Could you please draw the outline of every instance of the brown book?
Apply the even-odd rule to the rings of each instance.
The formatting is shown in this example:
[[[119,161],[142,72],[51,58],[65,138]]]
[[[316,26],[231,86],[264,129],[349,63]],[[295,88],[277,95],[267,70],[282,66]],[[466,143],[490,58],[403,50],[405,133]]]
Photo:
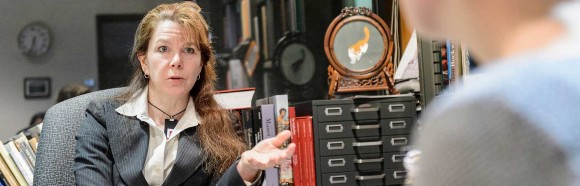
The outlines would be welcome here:
[[[29,142],[30,145],[35,154],[37,153],[38,139],[34,137],[30,139]]]
[[[8,166],[5,161],[1,158],[0,159],[0,172],[5,178],[8,185],[13,186],[19,185],[16,179],[10,170]]]

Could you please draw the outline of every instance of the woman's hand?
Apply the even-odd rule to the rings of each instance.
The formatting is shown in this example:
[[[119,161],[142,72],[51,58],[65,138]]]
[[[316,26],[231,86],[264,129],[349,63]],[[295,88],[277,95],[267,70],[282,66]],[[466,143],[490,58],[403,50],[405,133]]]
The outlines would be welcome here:
[[[243,179],[247,181],[253,182],[259,171],[267,169],[279,164],[286,159],[292,156],[295,150],[296,146],[293,142],[289,144],[286,149],[280,149],[281,145],[290,138],[292,132],[285,130],[273,138],[263,140],[256,145],[253,149],[246,151],[241,155],[241,159],[237,166],[238,171]]]

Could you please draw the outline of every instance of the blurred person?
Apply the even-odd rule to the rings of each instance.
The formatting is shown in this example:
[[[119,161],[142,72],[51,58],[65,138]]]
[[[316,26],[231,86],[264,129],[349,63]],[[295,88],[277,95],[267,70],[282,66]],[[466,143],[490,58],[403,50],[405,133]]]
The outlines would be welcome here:
[[[28,128],[32,127],[43,122],[45,114],[45,112],[41,112],[34,114],[31,119],[29,123],[29,127]]]
[[[414,153],[412,166],[413,186],[451,186],[552,185],[580,185],[580,89],[580,1],[562,0],[401,0],[402,7],[419,33],[437,39],[448,39],[459,41],[470,48],[470,52],[480,63],[477,71],[465,77],[462,84],[451,87],[444,96],[438,98],[429,105],[422,117],[423,122],[414,138],[414,147],[421,152],[419,159]]]
[[[57,101],[57,103],[59,103],[65,100],[81,95],[92,92],[91,91],[91,90],[88,86],[81,84],[76,83],[73,83],[66,85],[61,88],[58,94]]]
[[[124,93],[114,98],[91,102],[86,111],[86,119],[81,124],[77,136],[75,165],[74,165],[76,185],[222,185],[226,186],[243,185],[261,185],[263,170],[279,164],[294,153],[295,144],[291,144],[284,150],[278,149],[291,135],[289,131],[280,132],[276,137],[263,140],[250,150],[236,134],[229,112],[221,108],[213,97],[216,74],[214,68],[216,61],[209,37],[209,27],[202,15],[201,8],[193,2],[187,1],[173,4],[162,4],[149,11],[138,26],[131,56],[131,61],[136,68],[131,81]]]

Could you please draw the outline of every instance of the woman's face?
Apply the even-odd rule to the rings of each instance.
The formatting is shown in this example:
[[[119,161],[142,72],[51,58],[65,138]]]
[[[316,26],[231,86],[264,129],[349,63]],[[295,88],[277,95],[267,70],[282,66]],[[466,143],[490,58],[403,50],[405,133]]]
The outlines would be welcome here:
[[[199,48],[192,43],[188,43],[183,36],[187,31],[177,24],[171,21],[162,21],[156,27],[148,44],[148,49],[144,55],[138,56],[143,71],[150,76],[148,84],[150,91],[154,91],[159,94],[167,96],[184,96],[188,95],[202,69],[201,54]]]

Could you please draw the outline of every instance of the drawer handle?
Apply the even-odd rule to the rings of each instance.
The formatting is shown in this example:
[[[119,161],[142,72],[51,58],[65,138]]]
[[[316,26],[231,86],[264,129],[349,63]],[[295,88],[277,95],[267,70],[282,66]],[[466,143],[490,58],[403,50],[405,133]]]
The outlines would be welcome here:
[[[356,113],[369,112],[377,112],[379,111],[379,107],[369,107],[367,108],[355,108],[350,111]]]
[[[391,157],[393,163],[402,162],[405,156],[406,155],[392,155],[392,159]]]
[[[329,108],[325,108],[325,115],[328,116],[337,116],[342,114],[342,108],[340,107],[327,107]]]
[[[389,124],[390,129],[402,129],[406,128],[406,122],[403,120],[399,121],[391,121]]]
[[[328,162],[329,167],[341,167],[345,166],[346,161],[345,160],[344,158],[337,158],[335,159],[329,159]]]
[[[327,145],[328,150],[337,150],[344,149],[344,142],[340,141],[336,142],[328,142]]]
[[[371,146],[377,146],[382,145],[382,141],[373,141],[371,142],[354,142],[353,141],[352,146],[356,147]]]
[[[358,130],[365,129],[376,129],[382,127],[378,124],[374,125],[352,125],[352,129]]]
[[[392,138],[391,141],[391,145],[394,146],[400,146],[407,145],[407,138],[403,137],[399,137],[401,138]]]
[[[360,164],[367,163],[376,163],[383,162],[384,158],[378,158],[374,159],[354,159],[354,163]]]
[[[405,171],[394,171],[393,176],[394,179],[402,179],[406,178],[407,174],[407,172]]]
[[[329,133],[339,133],[343,132],[343,128],[342,124],[334,124],[332,125],[327,125],[326,128],[326,132]]]
[[[389,105],[389,109],[388,107],[389,112],[404,112],[405,110],[405,105],[403,104],[393,104]]]
[[[360,181],[367,180],[379,179],[383,179],[385,176],[385,174],[381,174],[381,175],[363,176],[355,176],[355,179]]]
[[[347,181],[347,176],[345,175],[336,175],[334,176],[330,176],[329,180],[331,184],[333,184],[346,183]]]

